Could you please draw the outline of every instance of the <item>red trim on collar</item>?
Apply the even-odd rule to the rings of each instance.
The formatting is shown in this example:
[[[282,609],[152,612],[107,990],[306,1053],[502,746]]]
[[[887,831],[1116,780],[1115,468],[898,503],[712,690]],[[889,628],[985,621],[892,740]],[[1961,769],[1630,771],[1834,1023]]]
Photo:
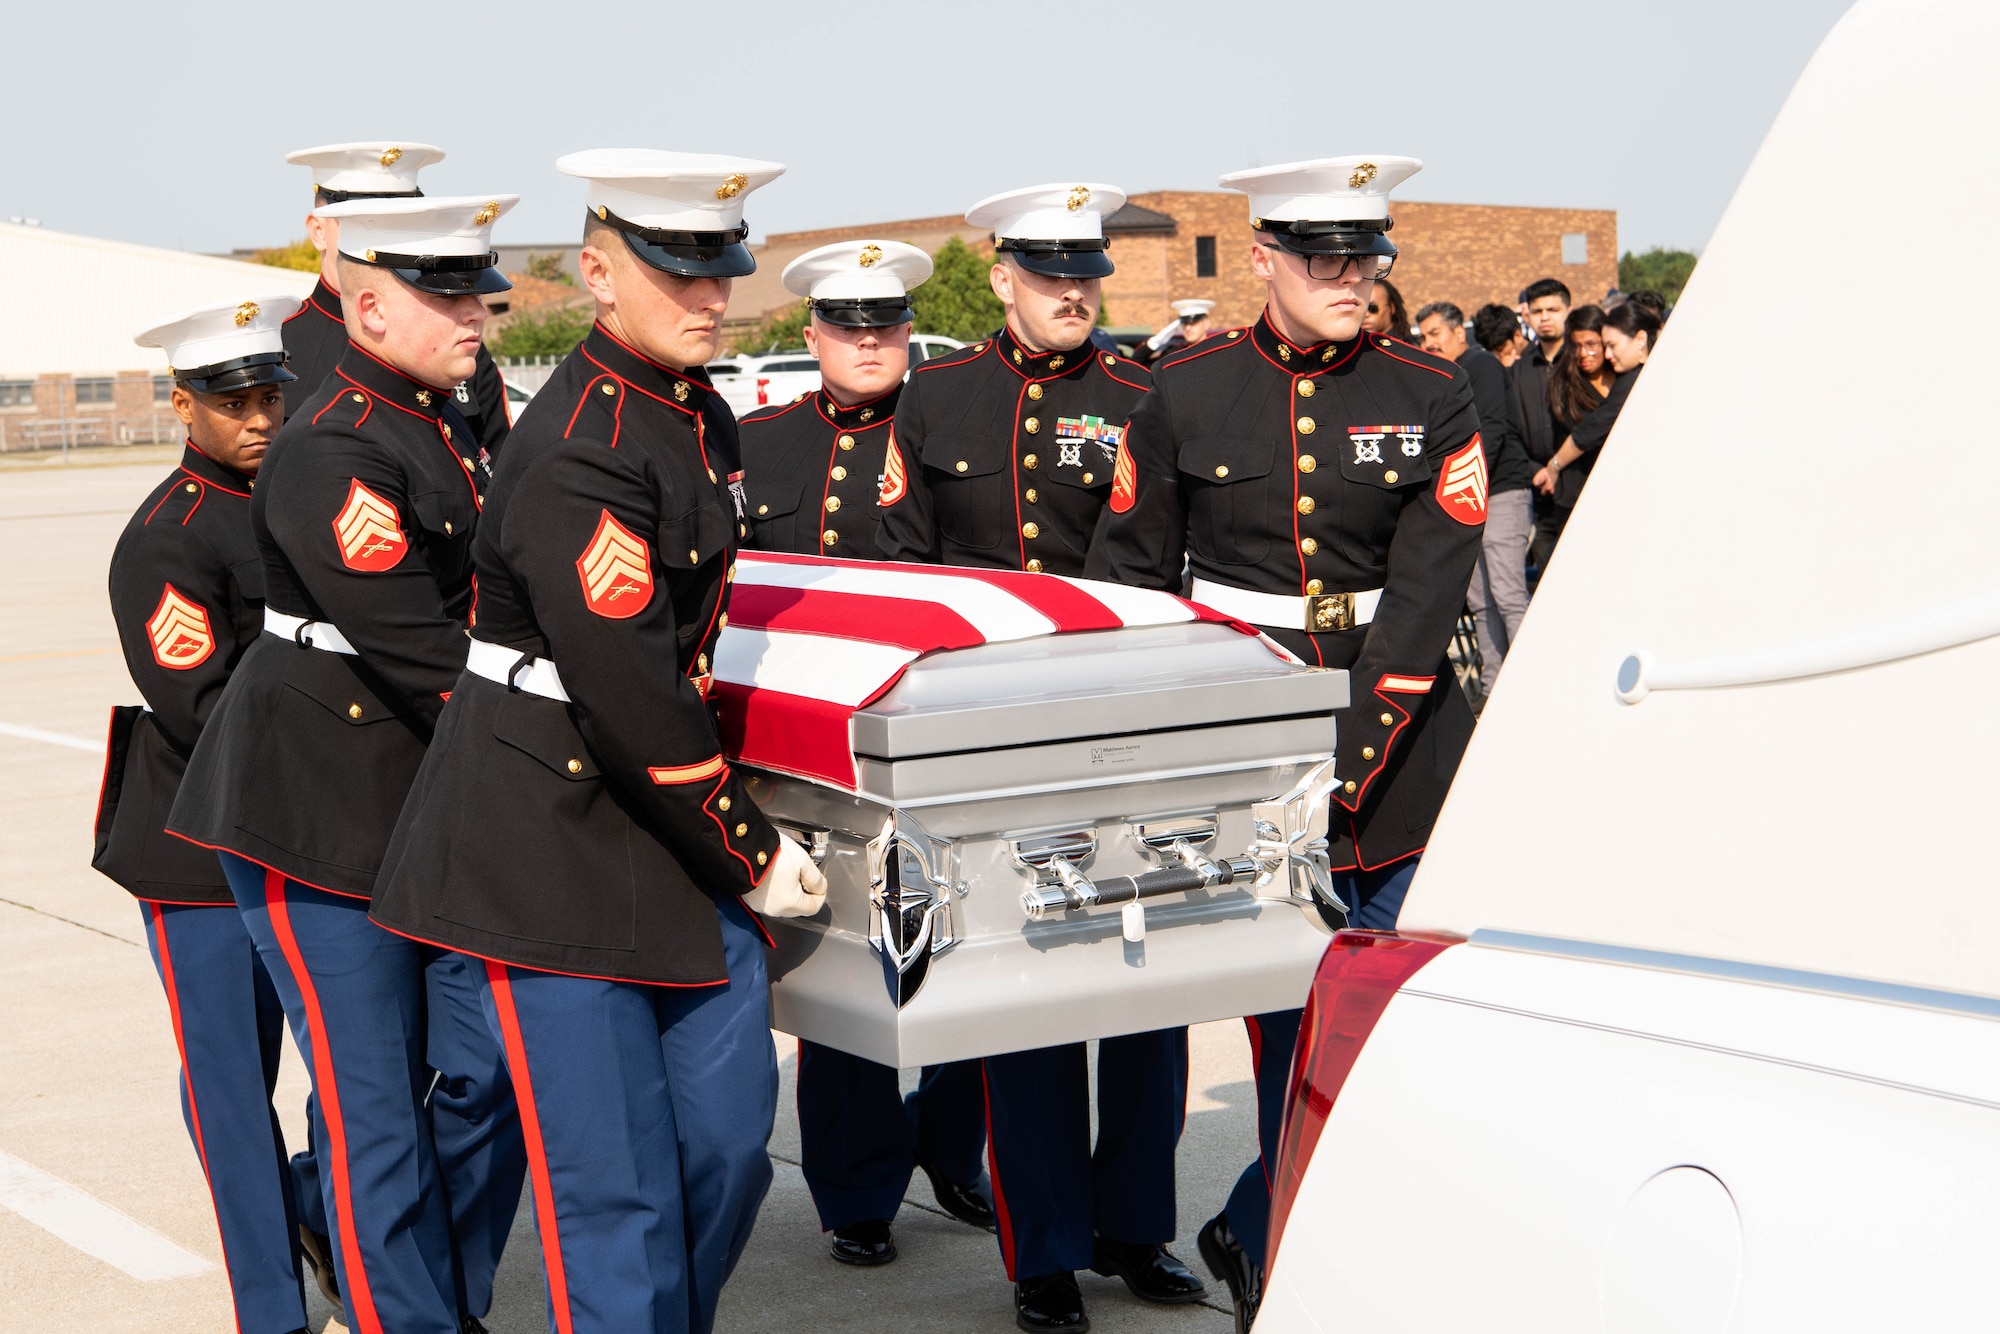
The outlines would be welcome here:
[[[624,377],[591,355],[587,348],[579,344],[578,351],[583,357],[627,389],[691,416],[698,417],[699,413],[694,407],[664,395],[654,393]],[[679,381],[693,383],[680,373],[664,367],[630,348],[607,333],[606,337],[653,366],[659,367],[675,377]]]

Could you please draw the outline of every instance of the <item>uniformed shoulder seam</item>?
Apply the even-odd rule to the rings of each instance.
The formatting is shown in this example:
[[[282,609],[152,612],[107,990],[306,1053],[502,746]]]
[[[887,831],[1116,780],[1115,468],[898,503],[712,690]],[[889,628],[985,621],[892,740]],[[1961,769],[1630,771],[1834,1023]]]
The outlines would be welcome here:
[[[1153,375],[1170,367],[1176,367],[1204,355],[1243,346],[1247,343],[1247,339],[1229,340],[1225,333],[1206,338],[1199,344],[1178,349],[1157,363]]]
[[[913,374],[937,368],[945,368],[967,364],[985,353],[987,344],[992,341],[988,339],[961,349],[956,349],[954,353],[928,359],[914,369]]]
[[[592,377],[586,382],[562,434],[564,441],[577,437],[578,422],[588,407],[599,413],[610,413],[610,432],[602,441],[607,447],[615,449],[622,426],[622,407],[624,399],[622,394],[599,395],[592,392],[602,383],[619,384],[617,377],[607,370]],[[598,436],[587,432],[582,438],[596,440]],[[610,400],[601,403],[600,398]]]
[[[1377,351],[1405,364],[1437,374],[1449,380],[1456,378],[1454,372],[1458,369],[1454,363],[1446,362],[1442,364],[1449,369],[1414,360],[1397,352],[1384,343],[1392,343],[1407,348],[1430,361],[1443,361],[1431,354],[1404,342],[1382,335],[1376,335],[1372,342]]]
[[[767,405],[756,410],[739,421],[739,425],[774,420],[810,402],[813,396],[809,394],[782,405]]]
[[[359,415],[350,423],[341,423],[357,428],[364,424],[373,411],[373,397],[359,387],[351,389],[341,388],[333,396],[311,419],[310,424],[318,426],[333,408],[344,403],[352,406],[358,397],[360,405]]]
[[[1151,373],[1144,366],[1112,354],[1099,353],[1099,365],[1107,377],[1143,391],[1150,389]],[[1115,364],[1122,361],[1145,377],[1146,383],[1136,383],[1123,377],[1115,372]],[[1107,358],[1112,361],[1114,365],[1104,365]]]

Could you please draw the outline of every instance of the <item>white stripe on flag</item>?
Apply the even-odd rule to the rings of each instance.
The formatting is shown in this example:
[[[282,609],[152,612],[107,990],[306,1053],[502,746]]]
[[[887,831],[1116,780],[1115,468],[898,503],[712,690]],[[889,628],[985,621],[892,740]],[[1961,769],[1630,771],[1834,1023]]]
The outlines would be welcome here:
[[[1139,626],[1183,623],[1195,620],[1196,614],[1186,602],[1167,593],[1106,582],[1055,575],[1104,605],[1127,626]]]
[[[853,707],[863,703],[919,654],[909,649],[828,636],[756,629],[732,625],[717,639],[713,673],[718,680]],[[739,569],[738,584],[745,580]]]
[[[6,1153],[0,1153],[0,1204],[73,1247],[144,1282],[198,1275],[215,1268],[210,1262],[187,1251],[123,1213],[54,1176]]]
[[[938,573],[760,562],[747,553],[739,558],[737,583],[914,600],[943,605],[963,617],[990,643],[1053,634],[1057,628],[1051,620],[1002,588],[982,579],[943,572]]]

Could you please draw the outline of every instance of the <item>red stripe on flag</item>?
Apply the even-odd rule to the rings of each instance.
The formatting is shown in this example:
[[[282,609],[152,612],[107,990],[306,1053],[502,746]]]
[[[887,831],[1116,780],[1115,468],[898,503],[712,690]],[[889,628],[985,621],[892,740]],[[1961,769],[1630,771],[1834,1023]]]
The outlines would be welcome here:
[[[718,730],[725,751],[746,764],[826,781],[851,790],[858,782],[858,772],[851,749],[849,722],[855,710],[847,705],[717,680],[711,697],[719,706]]]
[[[1032,573],[993,570],[957,569],[952,573],[1000,587],[1052,621],[1058,633],[1122,628],[1124,623],[1108,606],[1065,580]]]
[[[736,584],[728,607],[731,626],[827,636],[898,647],[918,652],[979,646],[987,641],[978,629],[957,612],[942,603],[904,598],[755,584]]]

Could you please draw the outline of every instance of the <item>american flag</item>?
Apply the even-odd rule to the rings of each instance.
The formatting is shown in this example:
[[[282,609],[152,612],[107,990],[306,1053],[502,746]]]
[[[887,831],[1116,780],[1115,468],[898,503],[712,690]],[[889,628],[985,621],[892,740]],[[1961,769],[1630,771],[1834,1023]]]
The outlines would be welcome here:
[[[740,554],[725,628],[716,645],[711,698],[718,703],[723,747],[732,760],[853,789],[859,779],[849,730],[852,715],[888,692],[911,663],[928,653],[1057,634],[1202,621],[1235,624],[1246,634],[1257,630],[1170,594],[1054,575],[761,553]]]

